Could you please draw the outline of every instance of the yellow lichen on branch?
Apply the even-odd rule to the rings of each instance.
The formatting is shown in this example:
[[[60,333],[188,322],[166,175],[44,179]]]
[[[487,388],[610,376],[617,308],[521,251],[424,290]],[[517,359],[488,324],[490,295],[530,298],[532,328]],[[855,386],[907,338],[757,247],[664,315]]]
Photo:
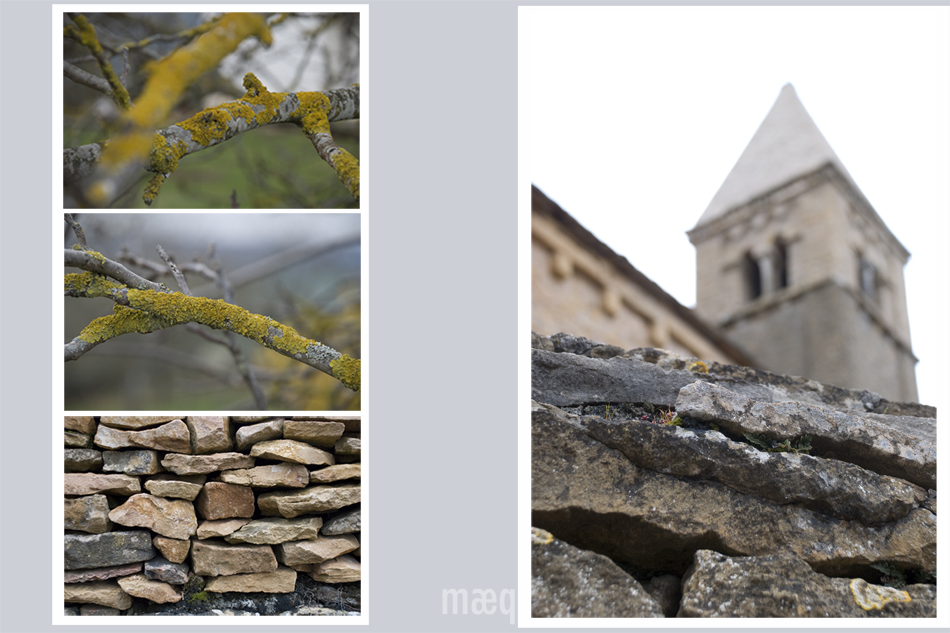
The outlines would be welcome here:
[[[124,110],[128,110],[131,106],[131,101],[128,92],[119,79],[108,60],[92,26],[84,15],[78,15],[70,16],[75,25],[71,25],[64,28],[64,34],[71,36],[87,47],[96,59],[101,72],[111,88],[113,100]]]
[[[361,383],[361,364],[359,359],[355,359],[345,354],[340,357],[329,362],[334,376],[345,386],[354,391],[359,391]]]

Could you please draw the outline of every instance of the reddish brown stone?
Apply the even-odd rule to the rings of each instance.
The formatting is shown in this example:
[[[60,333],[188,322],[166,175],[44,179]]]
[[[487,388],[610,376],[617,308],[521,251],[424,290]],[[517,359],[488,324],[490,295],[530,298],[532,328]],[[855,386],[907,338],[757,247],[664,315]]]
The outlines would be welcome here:
[[[255,499],[252,489],[247,487],[220,482],[207,482],[195,500],[195,508],[204,519],[213,520],[231,518],[249,518],[253,516],[255,508]]]

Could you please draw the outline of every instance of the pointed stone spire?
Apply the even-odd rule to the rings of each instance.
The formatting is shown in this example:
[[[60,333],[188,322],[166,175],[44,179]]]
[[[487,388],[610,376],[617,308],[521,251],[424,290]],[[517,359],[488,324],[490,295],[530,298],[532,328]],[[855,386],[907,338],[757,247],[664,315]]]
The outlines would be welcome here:
[[[781,185],[831,162],[858,191],[857,186],[798,98],[792,84],[786,83],[775,103],[699,220],[697,227],[710,222],[737,206],[741,205]]]

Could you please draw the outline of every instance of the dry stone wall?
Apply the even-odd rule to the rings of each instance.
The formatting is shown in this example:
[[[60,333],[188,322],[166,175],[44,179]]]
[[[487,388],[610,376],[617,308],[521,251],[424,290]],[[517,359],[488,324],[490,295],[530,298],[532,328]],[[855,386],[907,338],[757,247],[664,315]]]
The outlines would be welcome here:
[[[344,612],[358,611],[360,571],[360,419],[355,417],[129,416],[65,416],[64,582],[66,614],[78,615],[208,612],[239,596],[244,610],[261,612],[260,600],[269,596],[284,596],[278,603],[293,613],[323,613],[314,598],[322,588],[335,587],[342,606],[343,587],[349,597]]]
[[[914,403],[892,403],[871,392],[843,389],[797,377],[683,358],[654,349],[625,350],[562,334],[551,337],[533,336],[532,367],[532,612],[535,617],[934,617],[936,612],[936,452],[935,409]]]

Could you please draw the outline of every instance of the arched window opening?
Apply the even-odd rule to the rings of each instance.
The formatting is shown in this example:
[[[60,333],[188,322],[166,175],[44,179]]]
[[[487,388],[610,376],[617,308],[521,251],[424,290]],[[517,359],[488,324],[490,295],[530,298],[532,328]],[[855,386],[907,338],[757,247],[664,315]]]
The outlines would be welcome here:
[[[876,300],[878,282],[876,269],[873,264],[868,261],[862,254],[859,254],[859,285],[865,296],[872,300]]]
[[[789,283],[789,273],[788,248],[786,243],[782,240],[777,240],[775,249],[776,259],[775,265],[776,283],[776,288],[780,289],[788,287]]]
[[[745,279],[747,295],[750,300],[754,300],[761,296],[762,292],[762,283],[760,270],[758,262],[751,253],[748,253],[743,260],[743,274]]]

